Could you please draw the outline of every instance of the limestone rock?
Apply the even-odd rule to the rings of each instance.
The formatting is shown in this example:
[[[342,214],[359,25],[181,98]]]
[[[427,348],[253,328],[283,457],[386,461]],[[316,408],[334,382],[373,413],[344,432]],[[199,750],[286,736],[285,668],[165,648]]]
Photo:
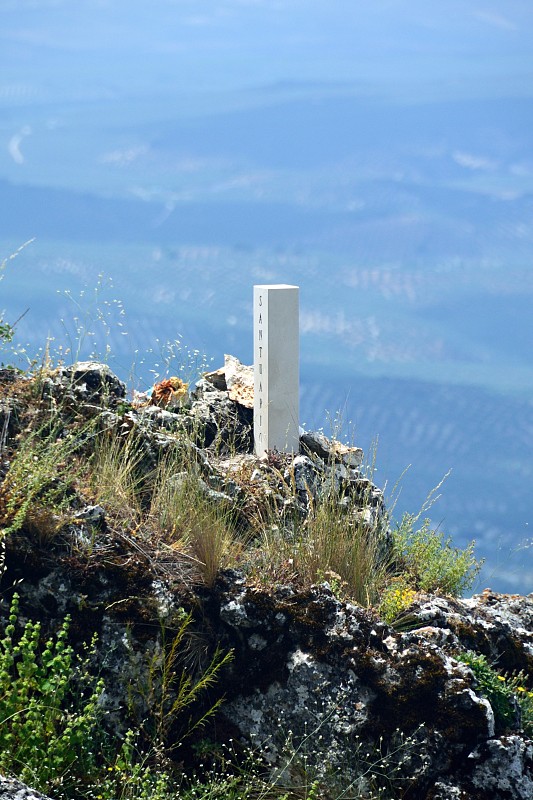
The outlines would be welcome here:
[[[262,579],[232,570],[220,572],[213,586],[198,586],[194,565],[160,542],[142,538],[144,532],[112,525],[104,509],[78,497],[70,524],[44,542],[26,532],[5,538],[5,570],[0,575],[0,629],[5,628],[13,587],[19,593],[22,618],[40,620],[44,637],[58,629],[66,614],[71,615],[71,644],[80,651],[94,631],[98,636],[93,667],[106,681],[102,702],[105,724],[113,735],[121,736],[131,723],[124,714],[133,702],[136,719],[143,719],[150,711],[145,693],[131,693],[131,686],[149,686],[149,672],[183,619],[183,611],[192,613],[191,647],[185,660],[202,674],[216,647],[234,650],[235,658],[210,689],[208,703],[226,697],[213,736],[226,732],[244,747],[261,746],[273,778],[301,768],[287,750],[288,741],[330,786],[332,797],[341,797],[349,785],[354,796],[375,796],[376,782],[385,774],[398,795],[415,800],[530,800],[533,796],[533,747],[515,718],[499,731],[493,707],[481,691],[473,671],[456,657],[467,649],[483,654],[502,671],[533,673],[533,596],[500,595],[487,590],[467,600],[418,594],[393,630],[372,611],[338,599],[327,582],[303,590],[287,579],[286,585],[264,586]],[[275,526],[280,536],[290,535],[296,515],[306,516],[323,496],[339,505],[353,534],[378,533],[387,549],[386,515],[382,492],[322,434],[311,436],[302,455],[270,453],[261,461],[252,454],[252,410],[230,396],[225,376],[201,380],[189,408],[172,411],[153,406],[133,408],[122,402],[123,386],[105,366],[90,363],[57,372],[45,381],[49,397],[97,417],[101,428],[127,437],[133,433],[141,455],[139,467],[147,476],[171,448],[184,453],[184,463],[194,463],[195,478],[207,498],[239,510],[242,529],[262,501],[278,513]],[[47,800],[17,782],[0,778],[0,800]],[[17,445],[10,427],[7,448]],[[172,480],[186,479],[178,470]]]
[[[99,505],[88,505],[74,515],[75,519],[82,521],[90,525],[95,526],[103,525],[105,520],[105,509]]]
[[[0,776],[0,800],[51,800],[51,798],[40,793],[35,790],[31,789],[16,779],[7,777]]]
[[[249,409],[253,409],[254,401],[254,371],[253,366],[248,366],[244,365],[236,358],[230,355],[224,355],[225,362],[224,365],[225,377],[228,393],[230,400],[237,402]]]
[[[525,596],[503,595],[487,590],[468,599],[449,598],[420,595],[404,614],[402,620],[404,625],[418,630],[418,635],[432,636],[435,629],[449,631],[448,647],[459,647],[482,653],[503,672],[517,672],[522,670],[533,674],[533,594]]]
[[[335,439],[329,439],[323,434],[319,432],[306,432],[300,435],[300,441],[303,452],[314,453],[327,462],[331,461],[340,463],[347,467],[356,468],[360,466],[363,460],[363,452],[361,448],[348,446]]]
[[[315,501],[318,497],[321,481],[320,473],[316,466],[310,458],[303,455],[294,457],[286,469],[284,475],[286,481],[293,482],[294,488],[298,498],[306,509],[311,501]]]
[[[473,785],[478,791],[485,792],[485,797],[504,797],[510,800],[523,800],[527,798],[533,798],[533,742],[527,742],[515,735],[490,740],[478,746],[469,756],[473,763],[474,767],[471,780]]]
[[[191,425],[190,429],[192,434],[196,434],[198,443],[203,447],[208,447],[227,454],[234,452],[253,452],[253,437],[252,433],[253,415],[251,409],[230,399],[227,391],[216,389],[206,378],[197,383],[197,389],[191,395],[192,402],[189,414]]]
[[[231,355],[225,354],[223,367],[213,372],[204,374],[204,379],[213,385],[213,387],[221,391],[226,391],[230,400],[238,403],[249,409],[253,409],[254,399],[254,373],[253,366],[247,366],[242,364],[239,359]]]
[[[126,394],[125,384],[112,372],[108,365],[91,361],[77,363],[71,366],[59,368],[45,377],[43,388],[43,394],[56,398],[61,397],[77,404],[83,403],[88,404],[111,405],[124,398]]]
[[[393,772],[396,786],[409,786],[409,797],[424,799],[463,797],[483,798],[477,787],[492,786],[491,798],[523,800],[531,798],[531,744],[519,736],[504,739],[511,744],[505,755],[494,736],[494,713],[488,701],[477,693],[473,673],[453,657],[458,639],[444,637],[442,647],[423,629],[405,633],[392,631],[363,609],[338,601],[325,584],[300,594],[289,587],[270,592],[253,590],[231,577],[218,583],[220,620],[237,652],[233,667],[235,679],[222,713],[238,728],[243,737],[266,749],[273,765],[282,765],[286,731],[291,731],[293,745],[321,736],[332,766],[346,784],[353,781],[363,793],[369,787],[359,782],[365,770],[365,753],[375,753],[379,743],[382,760],[375,755],[374,767]],[[320,771],[320,754],[317,750],[315,768]],[[403,738],[399,741],[396,726],[402,726]],[[308,749],[305,756],[310,764],[314,754]],[[454,619],[441,620],[442,624],[453,626]]]

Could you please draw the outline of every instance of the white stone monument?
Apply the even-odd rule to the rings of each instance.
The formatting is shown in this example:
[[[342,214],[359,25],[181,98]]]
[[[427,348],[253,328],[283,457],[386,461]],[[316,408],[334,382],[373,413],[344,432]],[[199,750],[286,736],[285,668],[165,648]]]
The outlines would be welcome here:
[[[299,448],[299,287],[281,284],[254,286],[254,447],[256,455],[262,457],[267,451],[276,450],[280,452],[298,452]]]

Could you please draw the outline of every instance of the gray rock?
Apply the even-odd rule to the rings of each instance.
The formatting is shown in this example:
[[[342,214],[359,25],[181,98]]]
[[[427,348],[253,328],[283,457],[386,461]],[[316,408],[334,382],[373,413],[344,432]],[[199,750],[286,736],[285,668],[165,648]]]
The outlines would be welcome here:
[[[49,796],[41,794],[35,790],[31,789],[16,779],[0,776],[0,800],[52,800]]]
[[[183,414],[156,406],[150,405],[138,410],[137,415],[138,419],[143,421],[145,425],[150,426],[154,429],[158,428],[167,431],[176,431],[183,428]]]
[[[318,499],[319,490],[322,482],[321,478],[320,471],[312,460],[308,456],[300,455],[294,458],[289,466],[284,473],[285,482],[294,490],[303,507],[307,509],[311,505]]]
[[[510,800],[531,800],[533,796],[533,742],[524,740],[519,736],[511,735],[487,741],[476,748],[469,757],[474,763],[474,767],[471,780],[474,787],[486,793],[486,797],[497,798],[504,797]]]
[[[323,434],[319,432],[306,432],[300,435],[300,442],[301,448],[304,453],[317,455],[326,462],[335,462],[340,463],[347,467],[356,468],[360,466],[363,460],[364,455],[361,448],[348,446],[335,439],[329,439]]]
[[[416,630],[413,636],[432,637],[434,629],[447,630],[449,635],[447,649],[456,648],[475,650],[482,653],[503,672],[517,672],[521,670],[533,675],[533,594],[522,596],[495,594],[489,589],[468,599],[447,598],[421,594],[404,614],[403,622]]]
[[[251,453],[253,449],[253,436],[252,432],[253,418],[253,411],[240,403],[230,400],[228,392],[215,389],[206,379],[200,380],[195,391],[191,396],[191,408],[189,414],[189,433],[200,447],[209,448],[221,455],[229,455],[239,452]]]
[[[101,408],[107,405],[112,405],[126,397],[126,385],[112,372],[108,365],[91,361],[79,362],[71,366],[59,368],[45,378],[43,385],[43,395],[57,398],[61,397],[77,404],[94,404]]]
[[[431,800],[466,800],[467,796],[462,789],[450,783],[442,781],[436,781],[431,796]]]
[[[95,526],[103,524],[105,520],[105,509],[99,505],[89,505],[74,515],[74,518]]]
[[[533,672],[533,597],[499,595],[487,590],[467,600],[418,594],[402,617],[403,631],[392,629],[377,618],[373,611],[339,601],[327,583],[303,590],[295,585],[261,587],[262,578],[228,570],[220,573],[213,587],[194,584],[195,567],[162,541],[153,541],[138,530],[91,528],[92,521],[102,521],[102,508],[85,506],[77,497],[78,520],[42,544],[30,536],[5,537],[7,589],[0,597],[0,615],[4,624],[9,610],[9,587],[15,584],[20,595],[21,619],[39,618],[44,636],[57,630],[66,613],[71,615],[73,643],[79,649],[94,630],[98,635],[94,658],[95,673],[104,675],[107,687],[101,699],[106,728],[120,737],[131,723],[126,708],[140,721],[151,712],[147,694],[130,688],[148,686],[164,653],[163,641],[180,627],[184,607],[195,615],[185,661],[202,675],[216,646],[234,650],[235,660],[218,676],[206,702],[226,697],[217,734],[228,726],[245,747],[262,746],[274,779],[291,782],[303,765],[297,761],[303,753],[307,769],[331,784],[331,796],[376,796],[380,778],[386,776],[397,795],[419,800],[530,800],[533,796],[533,744],[522,734],[518,717],[499,730],[491,704],[483,695],[474,674],[457,656],[466,649],[482,653],[503,672]],[[340,505],[354,535],[381,533],[386,517],[382,492],[318,436],[315,449],[297,456],[274,453],[261,462],[251,454],[251,410],[229,396],[226,380],[201,381],[190,408],[175,414],[158,408],[142,407],[125,412],[118,402],[121,390],[103,365],[78,365],[50,377],[47,387],[57,399],[97,413],[102,427],[128,436],[133,431],[147,475],[172,447],[190,463],[203,491],[214,502],[232,505],[253,518],[254,504],[268,499],[277,515],[271,526],[281,538],[289,536],[296,512],[304,517],[327,490]],[[44,800],[42,796],[7,778],[0,780],[0,800]],[[184,481],[191,477],[178,469],[173,480]],[[118,403],[103,411],[111,395]]]
[[[363,609],[337,601],[326,584],[300,594],[289,587],[268,592],[221,584],[220,617],[237,651],[234,665],[235,683],[222,712],[238,728],[243,738],[264,748],[275,771],[285,771],[285,738],[289,730],[293,747],[305,747],[308,767],[320,774],[326,752],[331,773],[341,775],[345,787],[349,783],[363,793],[370,790],[361,777],[384,771],[393,776],[396,789],[409,786],[409,796],[426,800],[454,798],[483,798],[483,794],[470,793],[468,787],[492,786],[491,798],[525,800],[531,795],[531,744],[518,734],[501,740],[512,744],[504,758],[494,737],[494,714],[489,702],[479,694],[473,673],[447,653],[461,649],[456,634],[433,636],[438,629],[425,627],[409,633],[394,632]],[[311,744],[320,738],[321,747],[314,752]]]
[[[198,487],[200,491],[205,497],[206,499],[210,501],[216,506],[226,509],[231,508],[232,504],[232,497],[225,492],[214,489],[205,481],[202,479],[198,479]]]

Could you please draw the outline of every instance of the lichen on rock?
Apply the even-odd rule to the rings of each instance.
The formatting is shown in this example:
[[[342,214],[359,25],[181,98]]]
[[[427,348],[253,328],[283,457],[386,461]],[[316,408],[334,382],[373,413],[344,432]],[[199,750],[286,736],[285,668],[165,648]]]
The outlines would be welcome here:
[[[171,452],[194,471],[197,501],[219,509],[231,508],[236,529],[246,545],[261,550],[261,538],[252,525],[268,508],[276,513],[268,522],[280,542],[307,524],[324,497],[339,516],[343,529],[361,536],[377,536],[382,556],[391,552],[383,493],[361,472],[358,448],[343,450],[321,435],[303,437],[301,454],[272,454],[260,461],[252,452],[252,414],[245,399],[246,373],[227,359],[226,367],[239,376],[232,394],[228,373],[207,375],[192,394],[190,407],[179,404],[172,409],[126,401],[124,385],[103,365],[87,363],[49,373],[41,383],[40,402],[65,410],[70,426],[74,417],[95,420],[95,431],[136,443],[135,474],[143,486],[139,507],[119,517],[83,485],[70,487],[59,528],[46,538],[26,525],[5,540],[5,569],[0,578],[0,627],[7,629],[10,597],[17,586],[23,618],[40,620],[43,632],[56,631],[67,613],[71,617],[70,642],[79,651],[97,634],[92,667],[107,683],[101,699],[109,736],[122,737],[134,719],[141,726],[151,713],[157,693],[153,677],[167,665],[172,641],[186,616],[189,627],[180,661],[172,661],[170,674],[179,680],[184,673],[193,680],[204,673],[217,649],[234,654],[197,708],[199,715],[224,697],[214,724],[184,746],[191,760],[200,738],[219,744],[232,737],[242,749],[255,748],[271,781],[296,780],[304,766],[333,797],[370,796],[385,781],[384,796],[420,800],[484,800],[530,800],[533,796],[533,745],[516,718],[498,731],[493,706],[483,693],[472,669],[458,657],[467,650],[483,655],[501,672],[533,676],[533,597],[502,595],[487,590],[471,598],[444,597],[413,591],[394,628],[383,621],[369,602],[365,608],[341,592],[331,571],[310,584],[300,579],[289,562],[282,574],[247,565],[240,549],[231,567],[217,569],[211,582],[200,580],[196,559],[163,531],[153,536],[151,497],[153,474]],[[21,428],[12,421],[29,414],[30,394],[0,381],[5,390],[0,412],[5,438],[1,483],[20,444]],[[8,778],[0,780],[0,798],[41,798]],[[166,487],[188,488],[184,466],[167,476]],[[163,731],[171,748],[182,734],[179,721]],[[80,458],[90,460],[92,436],[84,438]]]

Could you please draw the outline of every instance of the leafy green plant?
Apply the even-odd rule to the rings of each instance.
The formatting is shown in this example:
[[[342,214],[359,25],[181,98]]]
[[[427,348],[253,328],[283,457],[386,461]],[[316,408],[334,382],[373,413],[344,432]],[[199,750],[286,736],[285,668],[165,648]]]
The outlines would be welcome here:
[[[0,771],[14,774],[34,787],[46,791],[54,791],[58,797],[75,797],[75,787],[82,785],[97,768],[96,733],[99,728],[100,715],[98,702],[104,688],[103,681],[90,678],[84,662],[77,662],[67,640],[70,620],[66,618],[57,635],[48,639],[42,649],[40,645],[40,623],[27,621],[21,634],[17,635],[19,611],[19,596],[15,593],[12,600],[8,624],[0,644]]]
[[[97,800],[170,800],[176,798],[172,779],[167,772],[149,764],[151,753],[147,754],[138,748],[138,735],[131,729],[126,732],[123,742],[114,759],[105,769],[103,774],[97,785],[97,794],[91,794]]]
[[[50,420],[23,437],[10,463],[9,469],[0,486],[0,521],[4,535],[16,532],[33,519],[36,523],[36,529],[54,533],[55,523],[53,517],[54,513],[59,513],[66,508],[69,489],[72,485],[74,477],[72,457],[79,447],[85,431],[66,432],[60,419],[54,415]],[[42,524],[39,529],[39,518]]]
[[[9,342],[12,340],[14,333],[13,328],[0,317],[0,341]]]
[[[410,606],[416,596],[416,592],[409,583],[408,579],[404,576],[398,576],[391,579],[387,586],[383,590],[381,594],[378,608],[378,612],[384,621],[393,625],[398,616]]]
[[[415,530],[419,516],[405,514],[401,522],[393,532],[393,549],[397,574],[402,575],[409,586],[414,589],[427,592],[440,592],[454,596],[459,596],[472,585],[483,563],[475,558],[473,541],[463,550],[452,546],[451,538],[445,538],[443,533],[433,528],[429,519],[425,520],[420,528]]]
[[[504,675],[499,672],[489,663],[484,655],[469,651],[455,655],[458,660],[470,667],[474,674],[480,692],[490,703],[494,713],[497,732],[502,732],[509,728],[520,728],[529,736],[533,736],[533,691],[527,688],[528,677],[522,671],[514,675]]]

